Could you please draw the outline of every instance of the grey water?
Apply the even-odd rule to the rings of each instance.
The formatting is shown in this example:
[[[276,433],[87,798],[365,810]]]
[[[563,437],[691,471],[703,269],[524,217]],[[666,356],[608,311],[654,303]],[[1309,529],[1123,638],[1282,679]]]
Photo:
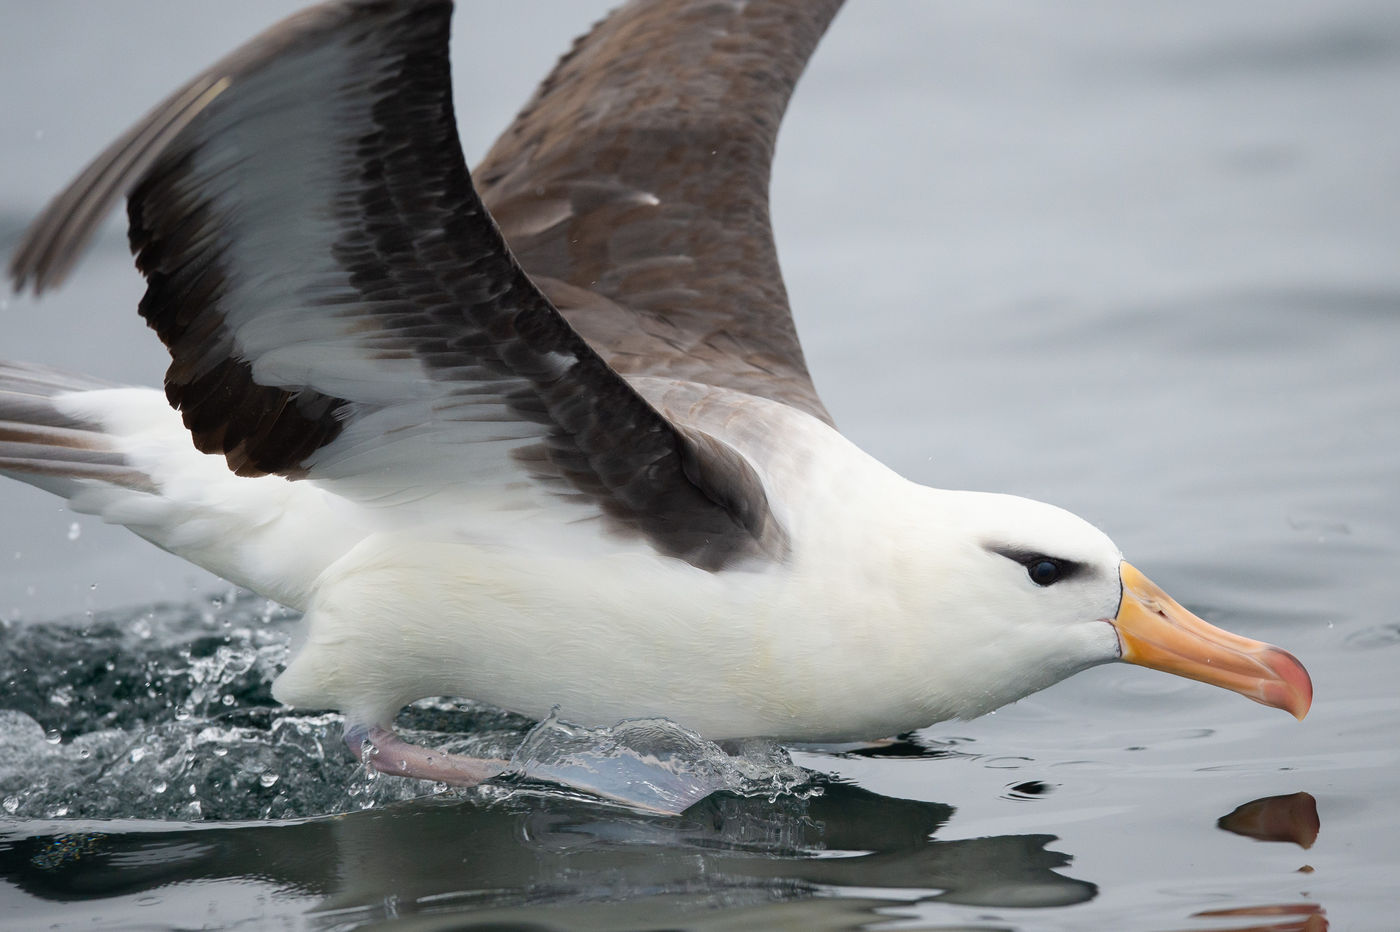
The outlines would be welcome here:
[[[1146,574],[1208,620],[1291,649],[1313,673],[1316,703],[1304,723],[1219,690],[1134,667],[1099,667],[978,721],[941,723],[888,744],[743,757],[770,791],[717,793],[673,817],[518,781],[470,794],[365,775],[340,744],[337,716],[280,709],[268,692],[296,618],[14,482],[0,484],[0,929],[622,928],[1376,930],[1393,928],[1400,854],[1400,32],[1400,8],[1387,0],[1223,0],[1213,3],[850,0],[812,63],[786,120],[774,172],[774,217],[788,288],[818,388],[845,433],[906,476],[936,486],[1003,490],[1062,504],[1102,526]],[[8,252],[29,218],[87,159],[177,83],[298,4],[269,0],[217,5],[0,0],[0,252]],[[1,354],[147,385],[159,382],[164,353],[134,313],[141,291],[115,220],[70,285],[43,300],[0,300]],[[568,41],[606,10],[608,2],[462,2],[454,30],[456,94],[465,150],[478,157]],[[447,698],[410,709],[400,723],[421,741],[508,754],[550,739],[549,726]]]

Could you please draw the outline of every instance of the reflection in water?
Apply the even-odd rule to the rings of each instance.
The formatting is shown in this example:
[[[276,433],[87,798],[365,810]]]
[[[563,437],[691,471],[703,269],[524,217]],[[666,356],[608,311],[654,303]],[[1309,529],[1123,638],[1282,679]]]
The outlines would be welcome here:
[[[1096,895],[1095,885],[1056,873],[1070,858],[1046,847],[1055,837],[1030,834],[937,842],[931,835],[953,814],[949,806],[880,796],[851,786],[832,783],[811,799],[716,796],[673,818],[591,806],[553,793],[515,793],[493,804],[428,799],[383,809],[296,822],[180,827],[159,823],[32,823],[0,834],[0,878],[42,901],[34,917],[57,922],[55,904],[103,899],[107,918],[140,908],[143,921],[154,921],[151,893],[173,903],[182,884],[201,882],[203,900],[232,910],[257,886],[257,920],[267,924],[272,902],[287,915],[313,914],[332,927],[409,914],[457,924],[469,909],[473,922],[539,923],[541,928],[611,927],[663,921],[711,905],[743,909],[752,925],[801,922],[811,897],[834,888],[862,888],[839,912],[822,903],[823,929],[868,926],[878,907],[928,900],[993,907],[1050,907],[1084,902]],[[246,917],[229,914],[213,917],[224,923]],[[210,895],[210,883],[231,896]]]
[[[1304,791],[1293,794],[1260,798],[1243,804],[1218,820],[1217,825],[1226,831],[1263,841],[1293,842],[1305,849],[1312,847],[1320,830],[1320,822],[1314,797]],[[1293,903],[1202,911],[1192,915],[1197,919],[1227,919],[1258,918],[1270,921],[1248,926],[1230,925],[1195,930],[1195,932],[1326,932],[1329,926],[1321,906],[1314,903]]]
[[[1294,794],[1262,798],[1243,804],[1218,820],[1217,826],[1228,831],[1263,841],[1289,841],[1307,850],[1315,841],[1321,827],[1314,798],[1305,791]]]
[[[1216,918],[1234,920],[1245,918],[1259,918],[1269,920],[1276,920],[1248,926],[1230,925],[1197,929],[1192,932],[1327,932],[1329,926],[1322,908],[1316,904],[1298,903],[1204,911],[1193,914],[1193,918],[1206,919]]]

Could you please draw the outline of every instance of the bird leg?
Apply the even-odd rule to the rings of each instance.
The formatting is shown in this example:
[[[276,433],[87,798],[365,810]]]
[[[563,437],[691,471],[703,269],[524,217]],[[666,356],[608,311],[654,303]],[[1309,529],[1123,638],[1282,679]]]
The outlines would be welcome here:
[[[476,758],[442,752],[420,747],[404,740],[388,728],[356,724],[346,726],[345,740],[354,756],[368,767],[386,775],[401,776],[466,787],[478,785],[501,773],[507,765],[507,760]]]

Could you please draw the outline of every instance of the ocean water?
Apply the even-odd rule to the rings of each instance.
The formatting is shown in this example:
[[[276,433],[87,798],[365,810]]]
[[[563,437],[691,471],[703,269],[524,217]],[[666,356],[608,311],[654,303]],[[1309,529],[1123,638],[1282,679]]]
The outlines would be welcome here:
[[[15,482],[0,485],[0,921],[4,929],[698,928],[919,929],[1381,930],[1394,928],[1400,829],[1400,287],[1400,8],[1389,2],[917,2],[851,0],[814,59],[786,121],[774,173],[774,217],[788,287],[817,384],[843,431],[904,474],[931,485],[1011,491],[1064,505],[1102,526],[1137,566],[1203,617],[1295,652],[1314,675],[1316,704],[1304,723],[1219,690],[1130,666],[1100,667],[980,720],[938,724],[889,744],[832,750],[747,748],[734,759],[659,727],[643,736],[719,776],[729,788],[673,816],[516,780],[471,794],[365,775],[340,744],[338,718],[279,709],[267,693],[296,619]],[[0,0],[0,252],[83,162],[178,82],[297,4],[264,0],[234,5]],[[115,221],[67,287],[43,300],[4,298],[0,354],[153,385],[164,353],[133,311],[142,291]],[[456,92],[465,150],[478,157],[555,57],[608,3],[463,3],[455,27]],[[555,762],[580,736],[468,703],[444,700],[412,708],[401,722],[419,739],[460,748]]]

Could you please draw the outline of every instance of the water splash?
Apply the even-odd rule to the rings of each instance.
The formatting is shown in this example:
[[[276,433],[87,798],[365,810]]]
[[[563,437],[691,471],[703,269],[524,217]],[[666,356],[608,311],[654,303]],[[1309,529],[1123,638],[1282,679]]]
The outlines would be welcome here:
[[[287,709],[273,700],[269,685],[285,662],[297,615],[248,593],[236,591],[194,605],[162,605],[135,612],[106,612],[75,622],[25,624],[0,622],[0,807],[9,818],[150,818],[198,821],[305,817],[371,808],[411,798],[459,791],[423,781],[381,777],[359,765],[344,746],[339,713]],[[777,748],[756,744],[728,751],[667,721],[634,721],[603,729],[577,728],[552,717],[541,723],[473,703],[429,699],[404,710],[397,727],[408,741],[454,753],[513,759],[508,785],[470,791],[487,800],[520,792],[594,793],[636,808],[673,813],[716,791],[772,796],[803,790],[810,776]],[[569,783],[573,789],[541,788],[540,781]]]
[[[158,606],[136,613],[104,613],[78,624],[3,625],[0,634],[0,796],[9,815],[20,818],[90,818],[239,819],[307,815],[355,808],[344,787],[354,765],[339,749],[340,717],[325,713],[294,713],[273,702],[268,685],[285,658],[294,615],[248,594],[188,606]],[[298,774],[295,788],[263,783],[268,774]]]
[[[816,792],[811,781],[811,773],[793,764],[785,751],[775,743],[748,741],[731,754],[718,744],[665,719],[631,719],[608,728],[592,729],[564,723],[553,713],[530,731],[513,757],[506,773],[522,781],[547,781],[584,791],[637,809],[676,814],[717,791],[746,796],[776,796],[805,791]]]

